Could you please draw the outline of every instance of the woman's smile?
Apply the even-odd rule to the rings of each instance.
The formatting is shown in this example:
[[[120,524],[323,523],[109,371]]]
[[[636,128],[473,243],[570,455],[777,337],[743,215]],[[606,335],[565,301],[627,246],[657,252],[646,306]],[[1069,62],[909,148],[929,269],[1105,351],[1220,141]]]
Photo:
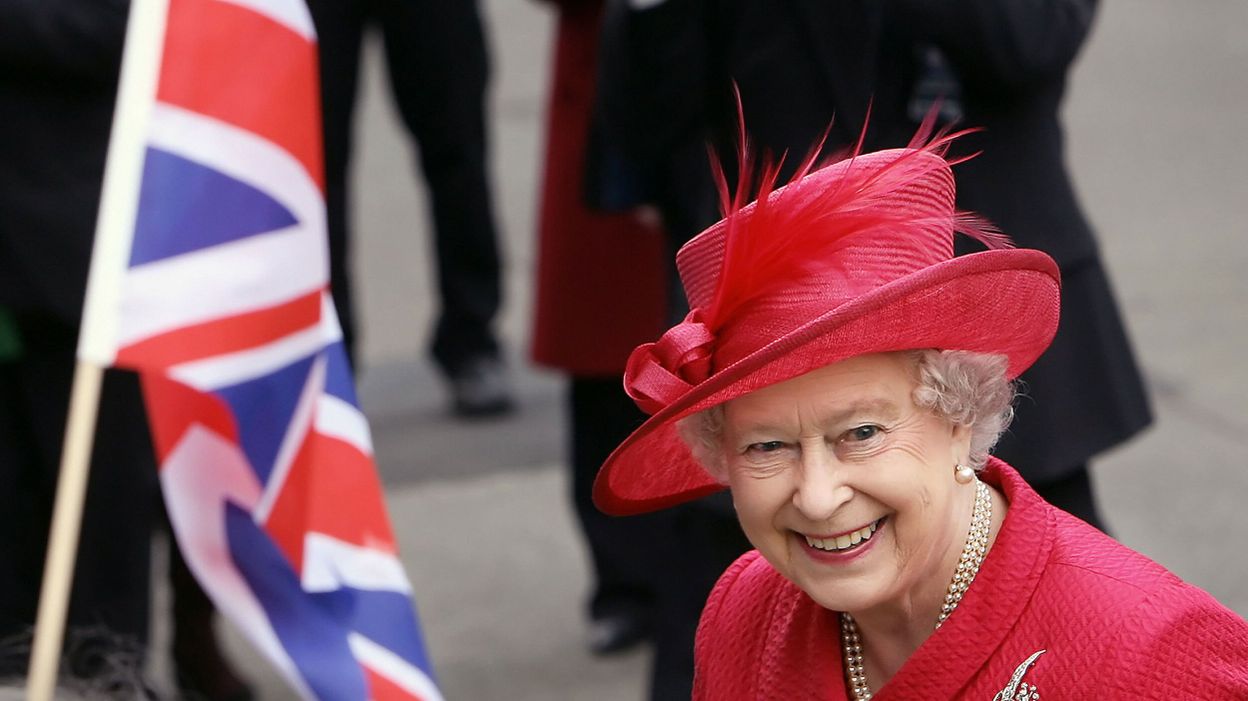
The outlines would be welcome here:
[[[820,564],[836,564],[848,562],[866,554],[878,540],[875,536],[887,521],[887,517],[882,517],[859,528],[835,535],[816,535],[794,532],[794,537],[803,553]]]

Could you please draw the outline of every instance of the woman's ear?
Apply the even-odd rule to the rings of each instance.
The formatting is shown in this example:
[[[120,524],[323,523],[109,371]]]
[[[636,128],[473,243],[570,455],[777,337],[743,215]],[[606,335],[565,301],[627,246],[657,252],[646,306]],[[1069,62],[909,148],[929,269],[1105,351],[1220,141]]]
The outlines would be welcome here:
[[[968,464],[972,431],[972,424],[967,424],[951,423],[951,439],[952,461],[956,464]]]

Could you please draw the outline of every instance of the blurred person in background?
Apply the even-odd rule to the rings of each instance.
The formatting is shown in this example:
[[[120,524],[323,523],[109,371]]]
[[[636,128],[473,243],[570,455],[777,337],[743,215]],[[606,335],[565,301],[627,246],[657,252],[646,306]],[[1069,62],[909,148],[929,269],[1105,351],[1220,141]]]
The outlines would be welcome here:
[[[357,335],[350,267],[348,168],[351,154],[354,111],[358,88],[361,46],[366,29],[375,22],[382,34],[391,89],[403,123],[416,142],[432,208],[437,278],[441,307],[431,343],[432,356],[448,383],[454,413],[468,418],[506,414],[513,406],[512,390],[492,324],[501,303],[501,262],[487,168],[486,91],[490,61],[476,0],[308,0],[318,35],[325,152],[327,213],[331,260],[331,288],[349,354],[358,369],[355,341]]]
[[[125,0],[8,0],[0,4],[0,236],[0,478],[0,636],[11,649],[0,655],[0,677],[25,675],[28,655],[20,642],[34,625],[75,362],[77,342],[129,5]],[[69,610],[66,674],[86,678],[110,674],[101,663],[118,655],[142,657],[149,629],[150,546],[153,522],[160,511],[155,462],[136,374],[111,368],[105,372]],[[222,657],[212,628],[215,609],[174,553],[170,558],[174,605],[173,638],[174,666],[183,689],[211,699],[244,699],[250,696]]]
[[[661,331],[667,314],[663,232],[634,212],[607,213],[590,209],[585,200],[585,162],[589,145],[601,0],[563,0],[552,3],[558,11],[558,28],[548,106],[545,161],[540,204],[537,288],[531,352],[534,362],[567,373],[566,402],[572,504],[590,555],[592,578],[588,607],[590,622],[589,649],[597,655],[627,650],[650,636],[657,605],[656,572],[663,570],[654,543],[665,535],[665,516],[615,520],[592,506],[592,480],[612,449],[645,419],[623,390],[622,375],[630,349]]]
[[[703,603],[720,572],[748,547],[725,499],[651,515],[622,519],[605,516],[592,505],[592,483],[598,468],[617,444],[644,420],[644,415],[623,391],[622,375],[631,348],[658,333],[667,320],[685,315],[685,301],[673,292],[672,252],[702,216],[688,214],[689,198],[664,199],[678,207],[663,217],[669,229],[657,226],[655,210],[641,207],[659,180],[638,172],[616,145],[605,139],[590,115],[595,102],[596,54],[603,3],[599,0],[560,1],[553,83],[551,87],[541,211],[533,354],[535,362],[567,372],[572,500],[590,552],[594,583],[590,599],[590,651],[605,655],[648,639],[655,647],[650,669],[649,699],[688,699],[692,689],[694,635]],[[687,173],[710,186],[704,175],[705,149],[701,145],[676,157],[676,163],[697,164],[686,169],[672,168],[672,183]]]
[[[601,596],[604,582],[629,582],[633,600],[646,604],[640,622],[617,616],[599,618],[593,628],[592,646],[606,649],[643,631],[653,645],[647,696],[654,701],[689,699],[693,684],[693,646],[700,613],[719,573],[749,547],[725,495],[715,495],[662,513],[612,520],[594,509],[591,498],[593,474],[620,440],[645,417],[623,391],[621,376],[630,349],[625,342],[655,323],[675,323],[689,311],[673,265],[675,250],[715,216],[714,192],[701,139],[679,144],[658,162],[640,163],[603,128],[602,97],[594,90],[598,78],[595,51],[604,2],[562,2],[543,211],[535,358],[552,357],[557,346],[565,356],[561,365],[573,374],[570,400],[575,504],[594,558]],[[582,373],[595,358],[610,359],[609,365],[598,365],[593,376]],[[619,228],[590,229],[592,223],[615,222]],[[567,343],[568,339],[585,339],[586,344]],[[593,220],[578,219],[594,211]]]
[[[906,144],[925,114],[939,108],[941,119],[983,129],[960,140],[958,151],[983,154],[959,167],[958,205],[980,213],[1009,233],[1019,246],[1046,251],[1063,271],[1062,323],[1052,347],[1022,378],[1025,388],[1015,420],[996,449],[1046,500],[1104,530],[1087,465],[1094,456],[1129,439],[1152,422],[1148,398],[1092,231],[1076,197],[1065,163],[1060,111],[1070,69],[1091,28],[1097,0],[1057,0],[1043,3],[985,0],[952,3],[926,0],[820,2],[813,0],[711,2],[707,0],[618,0],[604,30],[602,95],[605,130],[638,163],[660,163],[688,143],[712,139],[732,174],[736,106],[732,91],[736,85],[754,146],[776,153],[802,153],[831,126],[823,153],[843,151],[862,137],[865,151]]]

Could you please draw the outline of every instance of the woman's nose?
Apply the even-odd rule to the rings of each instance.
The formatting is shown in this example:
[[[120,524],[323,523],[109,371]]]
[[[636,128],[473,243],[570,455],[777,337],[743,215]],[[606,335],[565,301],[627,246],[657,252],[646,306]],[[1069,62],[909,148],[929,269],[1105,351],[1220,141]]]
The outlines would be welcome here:
[[[827,444],[821,441],[802,445],[800,467],[792,504],[809,520],[818,521],[829,519],[839,507],[852,498],[853,490],[845,481],[844,467]]]

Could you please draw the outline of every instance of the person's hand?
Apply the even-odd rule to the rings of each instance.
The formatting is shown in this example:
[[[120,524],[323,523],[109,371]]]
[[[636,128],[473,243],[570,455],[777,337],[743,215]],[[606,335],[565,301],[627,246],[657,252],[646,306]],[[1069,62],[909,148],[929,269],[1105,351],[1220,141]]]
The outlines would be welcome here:
[[[639,223],[645,226],[658,229],[663,226],[663,217],[660,210],[655,206],[646,204],[638,206],[632,210],[632,214]],[[657,0],[661,2],[664,0]]]

